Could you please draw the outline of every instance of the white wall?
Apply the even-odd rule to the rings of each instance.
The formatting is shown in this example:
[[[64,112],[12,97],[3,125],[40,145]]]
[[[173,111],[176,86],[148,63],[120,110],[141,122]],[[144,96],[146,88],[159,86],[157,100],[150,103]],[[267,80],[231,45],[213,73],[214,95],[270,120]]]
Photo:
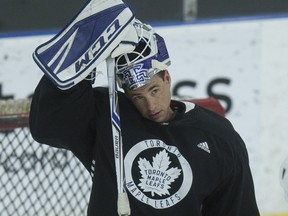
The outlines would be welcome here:
[[[250,163],[254,178],[258,203],[262,213],[288,213],[288,204],[284,197],[284,192],[280,185],[280,166],[288,155],[287,139],[288,119],[287,111],[288,99],[284,92],[288,90],[287,82],[288,78],[288,40],[288,19],[272,19],[270,20],[254,20],[238,22],[208,23],[200,25],[194,25],[162,28],[158,30],[167,40],[168,47],[170,47],[173,64],[171,70],[176,82],[182,79],[196,80],[199,85],[190,95],[201,97],[207,96],[206,90],[208,82],[218,77],[225,77],[231,80],[230,85],[215,86],[215,91],[225,94],[232,98],[232,107],[227,116],[232,122],[245,141],[250,155]]]
[[[184,87],[178,92],[182,95],[199,98],[208,97],[207,89],[211,82],[217,82],[212,89],[216,97],[221,94],[226,96],[226,100],[220,100],[225,108],[229,99],[232,105],[227,115],[243,138],[246,143],[249,152],[250,162],[255,184],[258,203],[262,213],[288,213],[288,204],[285,199],[284,192],[280,185],[280,166],[288,156],[287,134],[288,124],[288,98],[285,94],[288,89],[287,85],[288,81],[288,18],[278,19],[266,19],[204,23],[156,27],[157,32],[165,38],[172,62],[170,72],[173,78],[173,88],[184,80],[196,84],[194,87]],[[50,39],[52,35],[0,38],[0,84],[2,84],[2,95],[13,95],[17,98],[25,98],[32,93],[42,73],[34,63],[31,56],[36,46]],[[104,72],[98,75],[97,85],[106,85],[105,66],[101,65],[98,69]]]

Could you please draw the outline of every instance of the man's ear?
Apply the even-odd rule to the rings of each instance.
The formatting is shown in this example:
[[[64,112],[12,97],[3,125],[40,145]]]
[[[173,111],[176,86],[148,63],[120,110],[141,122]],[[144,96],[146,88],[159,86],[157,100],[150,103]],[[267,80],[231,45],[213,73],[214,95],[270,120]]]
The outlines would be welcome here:
[[[169,70],[164,70],[164,81],[168,83],[169,84],[171,84],[171,77],[168,71]]]

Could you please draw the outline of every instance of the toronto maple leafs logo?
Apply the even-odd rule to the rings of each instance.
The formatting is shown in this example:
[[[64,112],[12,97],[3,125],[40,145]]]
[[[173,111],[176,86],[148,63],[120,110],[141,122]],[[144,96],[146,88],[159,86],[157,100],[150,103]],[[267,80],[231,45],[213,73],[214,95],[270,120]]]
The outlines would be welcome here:
[[[133,146],[127,153],[124,160],[126,181],[126,190],[139,201],[156,209],[163,209],[171,207],[182,201],[189,192],[193,181],[193,175],[191,167],[187,160],[183,156],[176,146],[168,145],[160,139],[150,139],[141,141]]]
[[[160,152],[153,158],[152,166],[145,158],[140,158],[138,162],[140,170],[141,170],[142,177],[138,186],[145,192],[150,192],[153,197],[155,193],[159,195],[159,196],[166,195],[170,195],[169,191],[171,183],[175,181],[179,176],[181,172],[181,170],[176,167],[169,168],[169,164],[172,162],[169,159],[168,153],[164,150]]]
[[[141,83],[145,84],[147,80],[151,79],[150,78],[147,73],[148,71],[148,70],[143,68],[144,64],[140,63],[140,64],[135,65],[134,64],[133,69],[130,70],[130,69],[123,72],[123,79],[127,81],[128,81],[130,86],[136,85],[137,83]]]

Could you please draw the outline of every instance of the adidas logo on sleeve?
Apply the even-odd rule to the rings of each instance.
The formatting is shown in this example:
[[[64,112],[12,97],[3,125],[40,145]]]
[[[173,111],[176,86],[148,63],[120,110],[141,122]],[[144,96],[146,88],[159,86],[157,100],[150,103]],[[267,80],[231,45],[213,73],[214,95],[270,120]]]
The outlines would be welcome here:
[[[202,142],[200,143],[196,146],[202,149],[208,153],[210,153],[210,150],[207,142]]]

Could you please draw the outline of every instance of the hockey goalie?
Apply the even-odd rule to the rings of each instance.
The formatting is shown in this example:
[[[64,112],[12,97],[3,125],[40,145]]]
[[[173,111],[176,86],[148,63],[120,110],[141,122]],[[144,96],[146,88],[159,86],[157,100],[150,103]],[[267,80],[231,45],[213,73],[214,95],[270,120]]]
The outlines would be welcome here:
[[[93,181],[87,215],[91,216],[100,215],[127,215],[142,216],[153,215],[162,216],[260,216],[255,199],[253,180],[251,175],[246,147],[243,141],[232,125],[223,115],[223,110],[216,100],[205,100],[185,101],[172,99],[171,90],[172,76],[177,72],[169,71],[171,60],[163,37],[156,33],[154,28],[137,20],[127,4],[119,0],[90,0],[63,30],[49,41],[39,46],[32,55],[44,74],[35,90],[30,111],[30,127],[32,135],[36,141],[52,146],[69,150],[74,153],[90,173]],[[104,61],[107,65],[108,87],[92,87],[90,79],[98,65]],[[220,111],[220,115],[215,110]]]

